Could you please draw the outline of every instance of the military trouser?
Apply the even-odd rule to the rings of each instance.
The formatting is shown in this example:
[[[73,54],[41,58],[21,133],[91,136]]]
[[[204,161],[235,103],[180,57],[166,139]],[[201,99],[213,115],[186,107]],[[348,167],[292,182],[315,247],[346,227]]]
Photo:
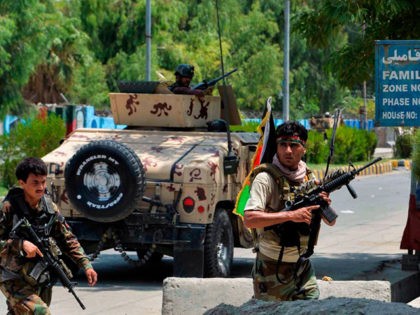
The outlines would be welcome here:
[[[13,279],[0,283],[0,288],[6,298],[9,312],[8,314],[21,315],[33,314],[36,315],[49,315],[51,314],[48,306],[50,305],[52,294],[52,287],[41,287],[43,288],[33,287],[21,279]]]
[[[265,256],[258,252],[253,268],[252,272],[254,288],[254,298],[269,301],[281,300],[285,301],[311,299],[319,299],[319,290],[314,271],[309,260],[307,260],[296,270],[296,263],[286,263],[282,262],[278,265],[276,261]],[[276,275],[278,272],[278,278]]]

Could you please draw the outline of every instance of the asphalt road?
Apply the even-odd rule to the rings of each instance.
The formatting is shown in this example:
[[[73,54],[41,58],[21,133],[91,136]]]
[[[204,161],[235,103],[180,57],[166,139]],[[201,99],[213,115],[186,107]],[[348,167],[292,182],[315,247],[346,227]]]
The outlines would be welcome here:
[[[359,195],[358,199],[353,199],[345,188],[332,194],[333,206],[339,215],[337,223],[334,227],[323,226],[319,238],[316,252],[312,259],[319,279],[326,274],[336,280],[349,280],[366,279],[386,262],[398,266],[398,262],[404,252],[398,248],[407,218],[410,173],[402,168],[400,170],[378,176],[367,176],[358,178],[351,183],[353,187]],[[60,286],[55,286],[51,310],[53,314],[66,315],[79,313],[84,315],[103,314],[122,315],[161,314],[162,292],[162,282],[164,278],[172,275],[172,259],[165,256],[160,265],[155,268],[139,270],[128,264],[115,252],[111,250],[102,253],[93,264],[99,275],[99,282],[95,288],[88,287],[82,275],[77,276],[78,285],[75,290],[88,309],[82,311],[73,296]],[[235,257],[231,277],[250,277],[254,254],[249,249],[235,248]],[[0,313],[6,313],[5,303],[0,302]]]

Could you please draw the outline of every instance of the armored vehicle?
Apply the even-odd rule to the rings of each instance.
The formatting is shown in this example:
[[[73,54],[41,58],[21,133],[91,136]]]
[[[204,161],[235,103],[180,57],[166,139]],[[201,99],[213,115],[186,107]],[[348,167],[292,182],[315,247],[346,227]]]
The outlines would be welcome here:
[[[234,247],[250,247],[252,242],[240,218],[232,213],[236,197],[249,170],[258,140],[257,133],[230,132],[221,116],[221,96],[198,97],[191,95],[132,93],[110,93],[112,114],[116,123],[127,125],[124,130],[104,129],[77,129],[66,138],[58,148],[43,157],[48,166],[49,192],[87,252],[94,258],[103,250],[114,248],[121,252],[125,259],[140,265],[155,263],[164,255],[173,256],[173,276],[224,277],[230,274]],[[132,255],[126,255],[130,251],[137,252]]]

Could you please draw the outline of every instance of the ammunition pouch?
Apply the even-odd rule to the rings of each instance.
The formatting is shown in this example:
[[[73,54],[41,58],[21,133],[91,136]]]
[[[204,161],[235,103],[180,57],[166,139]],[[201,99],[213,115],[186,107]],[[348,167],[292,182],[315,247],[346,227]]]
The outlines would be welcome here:
[[[48,264],[44,260],[39,260],[35,262],[28,260],[24,265],[22,269],[22,275],[24,280],[28,283],[33,286],[52,286],[57,282],[58,278],[52,273],[50,273]],[[48,242],[49,251],[54,257],[54,261],[59,264],[60,267],[64,272],[70,280],[73,276],[73,275],[70,269],[63,261],[60,257],[62,253],[58,246],[53,238],[49,237]]]
[[[271,229],[279,236],[280,240],[280,246],[289,247],[300,247],[300,235],[309,235],[309,225],[304,223],[296,223],[291,221],[276,225],[266,228],[266,230]]]
[[[29,262],[24,265],[21,271],[23,280],[32,286],[51,286],[54,284],[51,277],[48,266],[41,260],[35,263]]]

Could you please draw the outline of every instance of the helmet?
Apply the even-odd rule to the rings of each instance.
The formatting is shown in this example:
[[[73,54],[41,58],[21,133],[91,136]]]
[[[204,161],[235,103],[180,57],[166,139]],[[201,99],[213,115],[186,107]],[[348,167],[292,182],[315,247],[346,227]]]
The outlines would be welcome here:
[[[194,75],[194,66],[186,64],[181,64],[179,65],[178,65],[175,71],[175,75],[179,75],[184,77],[188,77],[192,78]]]

